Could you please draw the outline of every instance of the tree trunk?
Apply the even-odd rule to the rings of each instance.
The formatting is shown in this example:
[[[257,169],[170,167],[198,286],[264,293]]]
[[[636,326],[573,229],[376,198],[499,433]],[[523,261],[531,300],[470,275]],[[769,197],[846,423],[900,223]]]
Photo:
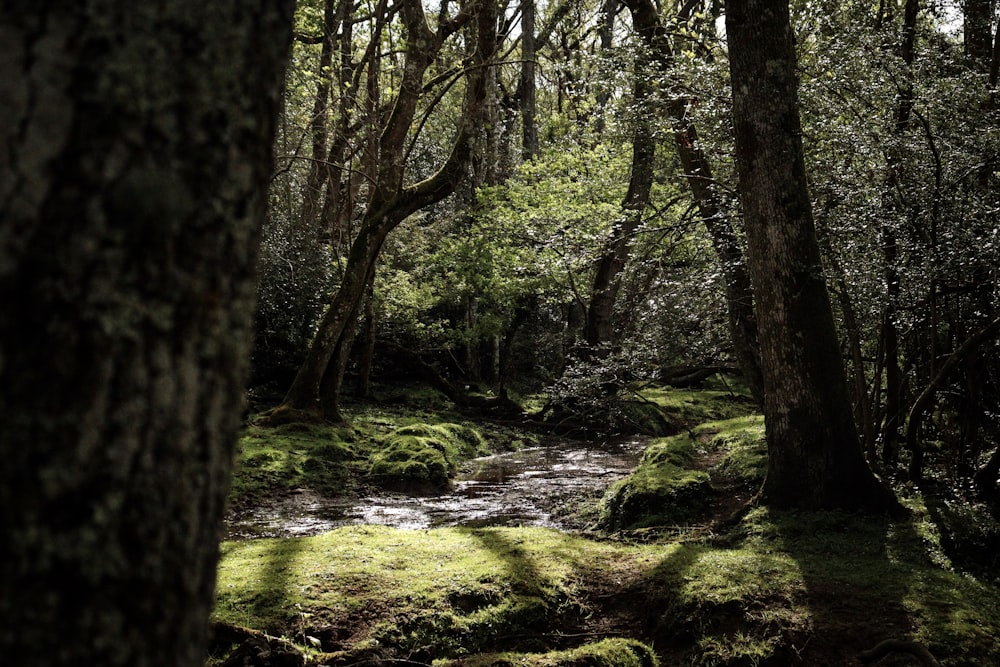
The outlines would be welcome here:
[[[316,75],[318,79],[309,128],[311,143],[311,157],[298,218],[298,225],[309,232],[306,237],[311,244],[316,245],[318,235],[314,230],[316,225],[323,186],[329,179],[330,166],[327,162],[327,146],[329,134],[329,103],[332,84],[330,75],[334,43],[336,37],[338,12],[333,0],[324,0],[323,40]]]
[[[472,146],[485,110],[485,71],[496,50],[496,5],[491,2],[475,3],[477,39],[471,67],[466,76],[467,86],[460,127],[450,155],[441,169],[430,178],[410,186],[404,186],[404,150],[422,89],[423,76],[447,36],[459,28],[470,15],[460,15],[463,20],[439,26],[437,34],[428,29],[421,4],[415,0],[406,0],[401,10],[408,30],[404,75],[395,104],[380,138],[378,179],[358,235],[351,247],[341,285],[320,323],[305,360],[275,417],[287,411],[339,418],[336,401],[320,403],[320,386],[335,350],[341,345],[346,330],[358,313],[367,283],[387,235],[410,215],[450,195],[465,175],[471,160]]]
[[[620,284],[620,277],[631,253],[632,239],[642,220],[643,213],[649,203],[654,173],[654,162],[656,146],[652,126],[653,111],[650,107],[650,96],[652,92],[650,58],[647,51],[641,50],[636,57],[634,77],[633,102],[637,110],[632,136],[632,156],[629,185],[622,207],[621,218],[613,224],[594,275],[584,331],[584,337],[590,353],[602,356],[608,352],[608,347],[613,341],[612,318]]]
[[[764,397],[756,319],[753,312],[753,291],[740,243],[712,185],[713,179],[710,163],[701,149],[696,128],[688,119],[688,98],[683,97],[672,100],[666,107],[675,126],[674,139],[687,183],[720,262],[724,279],[730,332],[736,361],[756,402],[763,407]],[[673,53],[655,7],[650,0],[625,0],[631,12],[634,28],[654,57],[653,61],[657,66],[659,80],[668,76]]]
[[[1000,78],[1000,23],[995,32],[990,61],[988,78],[990,95],[989,102],[990,108],[996,108],[997,104],[997,90],[998,78]]]
[[[615,20],[620,4],[619,0],[602,0],[598,29],[600,44],[598,57],[605,58],[610,57],[613,43]],[[597,118],[595,122],[595,134],[600,137],[605,131],[607,105],[611,97],[610,87],[600,86],[596,95],[596,108]]]
[[[535,0],[521,0],[521,33],[522,57],[520,87],[520,106],[522,121],[522,158],[526,161],[534,157],[538,151],[538,142],[537,127],[535,115],[536,111],[536,71],[535,16]]]
[[[213,607],[218,544],[247,368],[257,249],[271,167],[274,122],[291,34],[293,3],[220,0],[212,3],[5,3],[0,10],[0,59],[4,64],[0,114],[0,372],[0,529],[4,543],[0,574],[0,657],[4,664],[58,666],[200,667],[203,663],[209,614]]]
[[[886,395],[885,416],[882,430],[883,460],[890,471],[898,464],[900,432],[905,414],[904,377],[900,361],[899,336],[896,324],[896,316],[899,306],[901,287],[898,266],[898,243],[893,219],[897,216],[898,208],[895,197],[901,165],[899,156],[890,155],[883,195],[884,220],[881,225],[881,240],[886,288],[886,304],[883,311],[880,334],[885,358]],[[904,19],[898,53],[906,66],[906,75],[901,87],[894,114],[893,137],[898,138],[904,135],[908,126],[914,101],[914,95],[910,71],[915,57],[916,26],[918,13],[918,0],[907,0],[904,9]]]
[[[376,336],[375,302],[373,288],[370,283],[367,288],[364,303],[364,328],[362,355],[359,362],[358,379],[358,395],[363,398],[369,398],[371,394],[371,374],[374,357],[374,351]]]
[[[736,362],[756,403],[762,407],[764,402],[764,387],[757,322],[754,312],[754,293],[741,246],[731,223],[724,212],[712,187],[713,179],[709,162],[699,147],[696,128],[684,119],[686,112],[675,104],[670,106],[680,127],[675,132],[675,141],[688,184],[699,211],[699,215],[708,232],[722,269],[730,333]]]
[[[836,277],[834,281],[836,288],[834,293],[839,303],[842,315],[844,331],[848,346],[852,370],[850,379],[854,394],[853,399],[856,423],[860,426],[860,434],[863,450],[870,465],[876,469],[878,460],[876,426],[869,399],[862,345],[862,333],[855,306],[850,294],[845,272],[835,254],[827,234],[821,233],[819,241],[822,253],[827,257],[830,266]]]
[[[787,0],[731,0],[727,5],[726,24],[730,55],[737,165],[749,251],[749,267],[755,287],[765,386],[765,422],[769,456],[763,499],[773,506],[804,509],[839,508],[884,511],[894,501],[865,463],[855,426],[829,298],[824,280],[807,187],[798,110],[794,51]]]
[[[995,0],[963,0],[963,36],[965,53],[972,61],[976,68],[986,72],[991,61],[993,42],[992,20]]]

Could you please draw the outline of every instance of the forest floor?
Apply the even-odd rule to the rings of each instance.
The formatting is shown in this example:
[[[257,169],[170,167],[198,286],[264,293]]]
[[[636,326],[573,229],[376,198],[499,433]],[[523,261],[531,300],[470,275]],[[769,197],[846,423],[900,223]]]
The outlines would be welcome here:
[[[442,528],[411,530],[366,525],[346,526],[308,537],[224,542],[219,574],[213,665],[436,665],[440,667],[522,665],[628,667],[632,665],[859,665],[865,652],[886,640],[904,641],[877,665],[919,664],[908,651],[930,651],[942,665],[1000,665],[1000,586],[980,570],[965,567],[955,556],[955,521],[969,518],[970,508],[927,501],[914,487],[896,489],[911,515],[903,520],[838,513],[777,512],[748,505],[762,476],[762,427],[742,400],[727,401],[721,393],[663,392],[652,396],[681,427],[678,435],[653,441],[635,479],[668,476],[666,497],[650,492],[650,481],[617,483],[596,511],[613,514],[609,499],[641,508],[628,510],[629,529],[569,532],[537,527]],[[235,504],[244,506],[303,487],[325,494],[371,492],[372,458],[399,429],[458,420],[432,405],[358,409],[351,430],[301,425],[270,432],[248,429],[234,491]],[[535,436],[517,429],[486,424],[480,441],[466,436],[466,455],[533,444]],[[671,501],[684,511],[664,514],[663,507],[641,507]]]

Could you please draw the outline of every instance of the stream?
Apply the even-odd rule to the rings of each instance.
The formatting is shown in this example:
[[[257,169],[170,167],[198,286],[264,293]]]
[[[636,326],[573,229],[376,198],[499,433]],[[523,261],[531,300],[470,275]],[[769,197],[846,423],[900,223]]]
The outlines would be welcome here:
[[[228,518],[225,539],[231,540],[312,535],[346,525],[373,524],[408,529],[422,529],[451,526],[543,526],[567,530],[582,529],[587,524],[585,505],[601,497],[611,483],[625,476],[635,467],[648,441],[642,438],[602,443],[563,442],[470,460],[462,467],[450,490],[440,495],[420,496],[389,494],[359,498],[326,498],[305,490],[298,490],[287,496]]]

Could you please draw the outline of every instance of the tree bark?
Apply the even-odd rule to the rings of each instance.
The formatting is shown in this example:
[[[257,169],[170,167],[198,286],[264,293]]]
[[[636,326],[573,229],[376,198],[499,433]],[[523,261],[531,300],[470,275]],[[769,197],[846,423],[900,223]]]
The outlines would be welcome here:
[[[536,75],[535,12],[535,0],[521,0],[521,29],[522,59],[520,81],[520,106],[522,121],[522,158],[526,161],[532,159],[537,153],[539,149],[536,119]]]
[[[992,23],[995,0],[963,0],[963,38],[965,54],[971,59],[976,68],[987,72],[991,61],[993,42],[993,36]]]
[[[898,210],[895,199],[900,169],[899,159],[894,150],[890,156],[883,196],[884,217],[880,230],[886,288],[886,304],[883,311],[880,336],[885,357],[886,387],[885,419],[882,430],[883,459],[887,468],[892,469],[898,460],[900,432],[904,416],[904,376],[900,362],[899,336],[896,324],[896,316],[899,306],[901,287],[898,266],[898,245],[895,226],[892,221]],[[911,70],[915,55],[915,43],[919,0],[906,0],[898,54],[905,64],[905,77],[894,112],[893,137],[898,139],[906,133],[914,101],[914,95]]]
[[[332,85],[331,70],[333,51],[339,16],[342,12],[335,5],[333,0],[324,0],[324,25],[322,46],[317,68],[317,85],[309,128],[311,143],[311,158],[297,223],[304,230],[308,232],[306,236],[307,242],[315,245],[318,240],[315,228],[320,207],[320,202],[323,186],[329,179],[330,166],[327,162],[327,146],[329,135],[329,102]]]
[[[866,465],[855,426],[828,293],[826,289],[807,187],[798,108],[794,50],[787,0],[731,0],[727,5],[726,24],[730,55],[736,152],[741,198],[748,240],[750,273],[755,287],[765,389],[765,419],[769,458],[762,498],[776,507],[808,509],[836,508],[885,511],[895,502]]]
[[[699,214],[710,236],[714,250],[722,267],[730,333],[736,361],[753,398],[760,407],[764,402],[764,385],[761,367],[761,356],[756,317],[754,313],[754,292],[743,252],[731,222],[723,211],[718,196],[712,189],[713,177],[708,159],[701,150],[695,126],[684,119],[686,112],[672,105],[675,120],[679,125],[675,132],[675,141],[688,184],[698,208]]]
[[[620,6],[619,0],[602,0],[599,17],[598,30],[600,48],[598,57],[605,58],[610,56],[613,43],[615,19]],[[610,87],[598,87],[596,98],[596,109],[597,117],[595,121],[595,133],[599,136],[603,134],[605,129],[607,105],[611,98]]]
[[[0,10],[0,134],[0,458],[0,531],[4,543],[0,569],[0,660],[9,665],[171,667],[203,665],[209,615],[212,610],[219,537],[247,369],[257,249],[270,175],[275,116],[291,32],[292,3],[221,0],[209,3],[5,3]]]
[[[997,104],[997,90],[998,78],[1000,78],[1000,24],[998,24],[994,37],[989,68],[988,83],[989,81],[989,92],[990,96],[989,101],[991,108],[996,108]]]

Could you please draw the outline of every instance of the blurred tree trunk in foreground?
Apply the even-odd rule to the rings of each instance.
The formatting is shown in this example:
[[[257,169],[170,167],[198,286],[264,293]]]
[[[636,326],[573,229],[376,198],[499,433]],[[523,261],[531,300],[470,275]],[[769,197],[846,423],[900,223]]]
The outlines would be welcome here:
[[[0,133],[0,414],[0,529],[4,544],[0,567],[0,660],[10,665],[202,666],[208,617],[213,605],[218,542],[242,401],[253,304],[257,246],[271,164],[274,118],[279,102],[294,3],[220,1],[208,3],[5,3],[0,12]]]

